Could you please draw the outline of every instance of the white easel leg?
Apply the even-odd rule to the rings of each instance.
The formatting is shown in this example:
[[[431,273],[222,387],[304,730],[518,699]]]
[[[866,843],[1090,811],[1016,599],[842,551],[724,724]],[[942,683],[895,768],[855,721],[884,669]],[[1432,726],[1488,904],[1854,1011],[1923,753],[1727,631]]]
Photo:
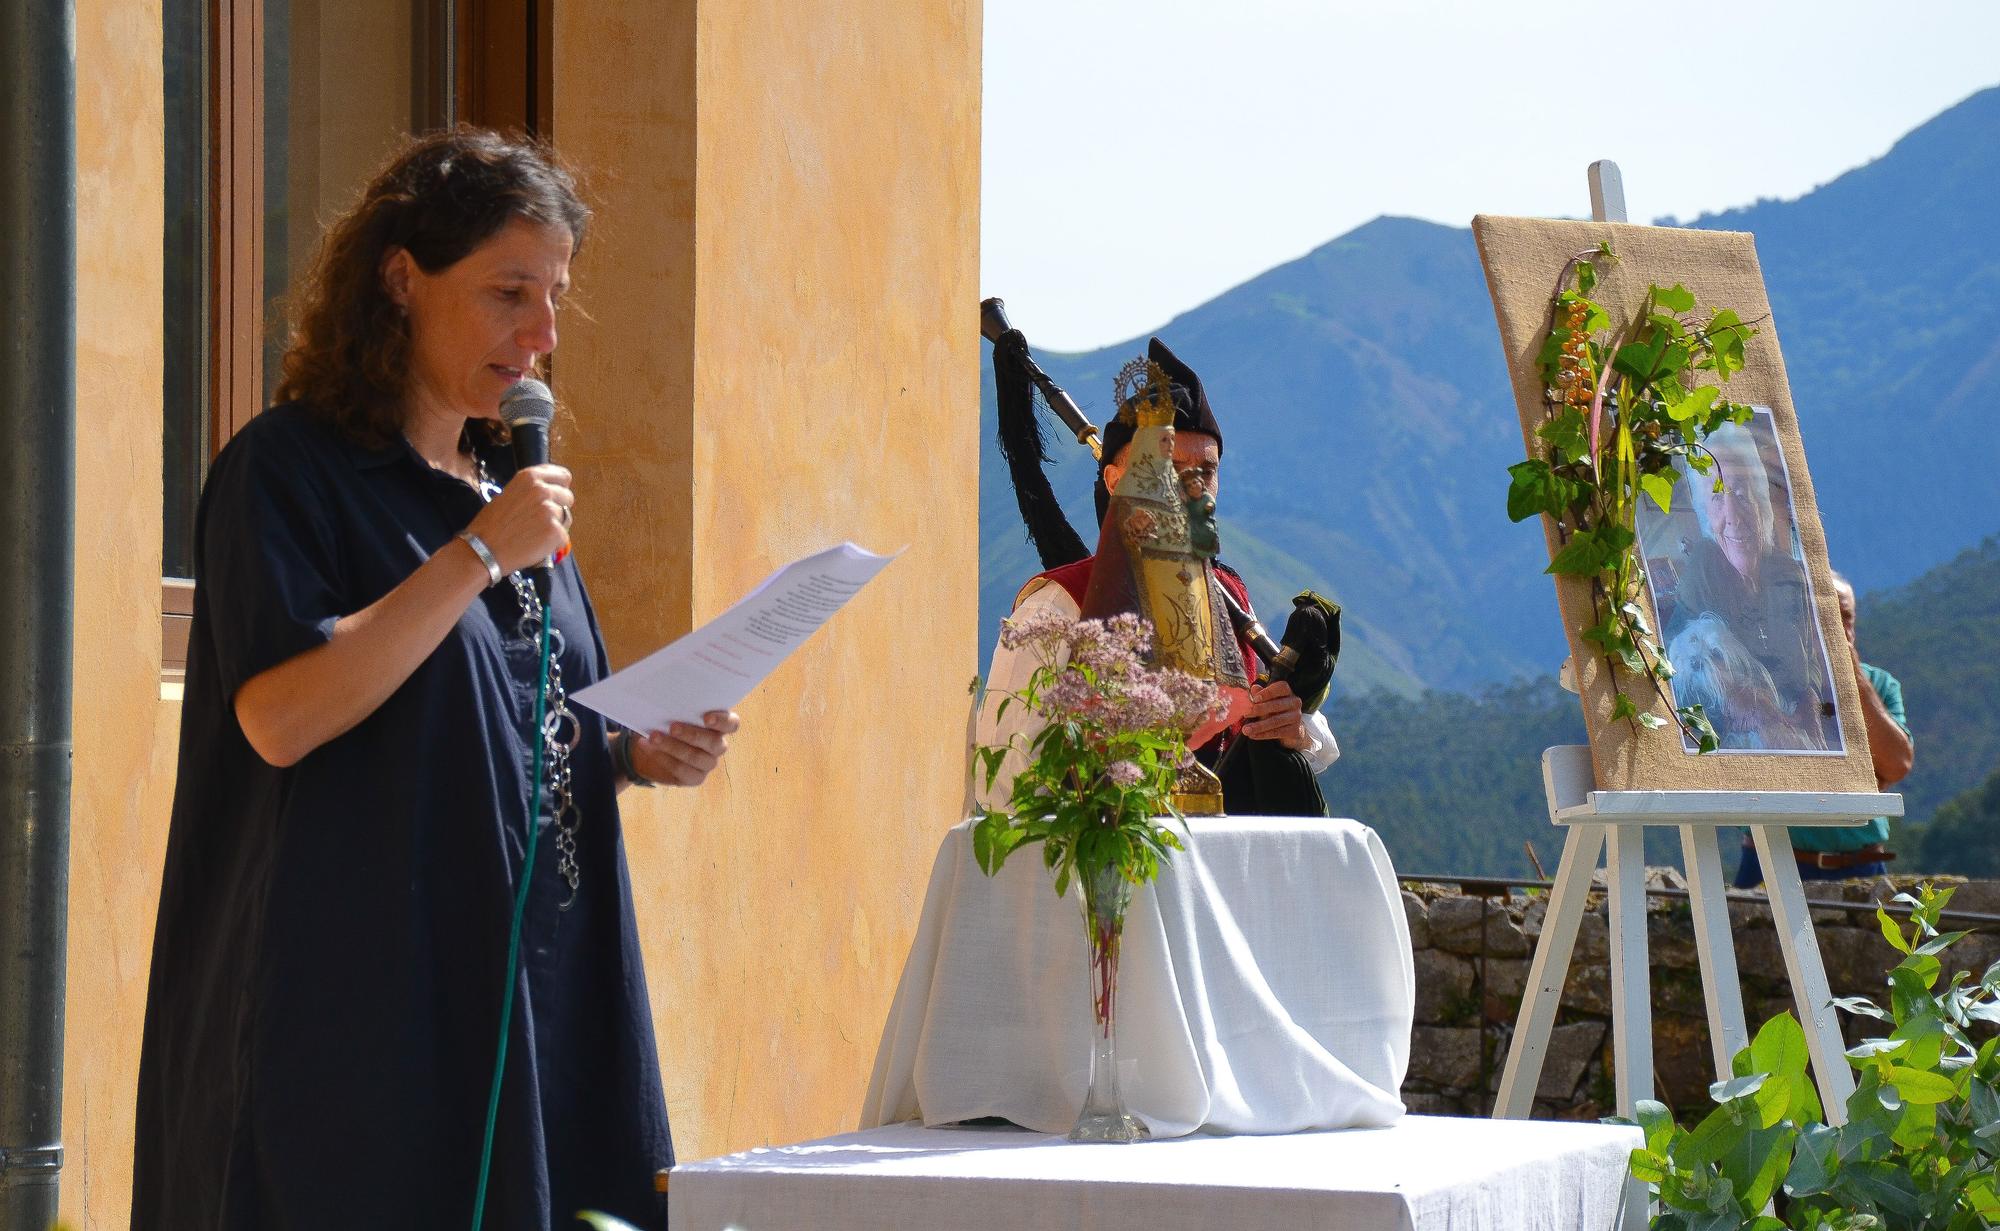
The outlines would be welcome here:
[[[1611,825],[1607,866],[1609,885],[1611,974],[1613,1018],[1615,1088],[1619,1115],[1631,1117],[1638,1100],[1652,1098],[1652,1051],[1643,829],[1641,825]]]
[[[1726,886],[1719,851],[1719,831],[1711,827],[1680,826],[1680,832],[1688,881],[1692,916],[1714,1062],[1719,1081],[1730,1079],[1732,1058],[1750,1043],[1730,928]]]
[[[1619,1115],[1633,1117],[1637,1100],[1653,1098],[1653,1073],[1643,825],[1611,825],[1606,865],[1609,888],[1611,987],[1613,1011],[1614,1077]],[[1646,1183],[1627,1177],[1621,1226],[1630,1231],[1646,1226],[1650,1217],[1650,1194]]]
[[[1846,1122],[1845,1103],[1855,1088],[1815,933],[1789,837],[1783,826],[1757,825],[1750,829],[1761,861],[1772,913],[1828,1124],[1837,1126]]]
[[[1530,1119],[1552,1025],[1558,1010],[1592,877],[1605,841],[1605,826],[1594,824],[1569,825],[1557,875],[1546,911],[1492,1113],[1494,1119]]]

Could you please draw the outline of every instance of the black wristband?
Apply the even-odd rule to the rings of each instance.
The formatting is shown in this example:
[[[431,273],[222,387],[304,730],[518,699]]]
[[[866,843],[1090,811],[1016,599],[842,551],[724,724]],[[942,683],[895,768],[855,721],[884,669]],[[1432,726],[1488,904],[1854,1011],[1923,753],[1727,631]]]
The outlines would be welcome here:
[[[657,783],[643,776],[637,769],[631,751],[631,730],[622,728],[613,736],[612,745],[614,764],[631,785],[644,788],[657,787]]]

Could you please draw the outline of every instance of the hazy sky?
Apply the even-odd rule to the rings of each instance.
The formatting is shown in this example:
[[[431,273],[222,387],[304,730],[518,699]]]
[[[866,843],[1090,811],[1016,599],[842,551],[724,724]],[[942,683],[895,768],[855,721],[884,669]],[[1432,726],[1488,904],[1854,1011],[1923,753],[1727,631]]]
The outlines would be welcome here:
[[[2000,4],[1992,0],[1779,0],[1710,5],[1582,4],[1543,0],[1379,0],[1373,4],[1287,0],[985,0],[982,295],[1003,295],[1013,320],[1039,349],[1082,350],[1131,337],[1381,214],[1410,215],[1463,227],[1474,213],[1586,216],[1588,162],[1609,156],[1621,166],[1633,220],[1690,216],[1767,197],[1795,197],[1882,153],[1906,131],[2000,78]]]

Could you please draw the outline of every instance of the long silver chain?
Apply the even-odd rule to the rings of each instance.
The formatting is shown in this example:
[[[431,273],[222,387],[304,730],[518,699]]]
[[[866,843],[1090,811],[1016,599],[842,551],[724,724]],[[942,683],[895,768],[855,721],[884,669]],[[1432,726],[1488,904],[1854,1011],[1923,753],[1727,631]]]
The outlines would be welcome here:
[[[557,871],[567,885],[568,895],[559,906],[565,911],[573,904],[580,881],[580,868],[577,858],[577,830],[581,817],[574,800],[570,755],[581,739],[580,721],[568,706],[560,662],[565,645],[561,630],[551,625],[547,704],[541,732],[542,755],[545,759],[545,784],[552,807],[554,842],[559,854]],[[546,611],[530,579],[518,569],[508,577],[520,608],[516,634],[538,650]],[[482,460],[477,460],[478,487],[483,498],[489,502],[499,491]],[[539,825],[539,816],[530,821]]]

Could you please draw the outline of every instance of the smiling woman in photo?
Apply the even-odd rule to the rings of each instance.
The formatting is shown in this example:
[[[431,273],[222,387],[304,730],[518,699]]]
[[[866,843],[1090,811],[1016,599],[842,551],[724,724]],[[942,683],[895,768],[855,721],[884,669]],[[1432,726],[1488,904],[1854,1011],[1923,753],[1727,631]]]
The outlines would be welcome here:
[[[1708,475],[1688,475],[1701,535],[1686,543],[1674,591],[1674,615],[1667,633],[1671,641],[1704,616],[1713,616],[1769,676],[1785,717],[1800,730],[1833,732],[1831,724],[1822,725],[1821,705],[1833,696],[1825,674],[1806,574],[1790,549],[1789,534],[1780,539],[1772,499],[1773,482],[1750,426],[1725,423],[1704,441],[1715,462]],[[1806,747],[1824,747],[1834,741],[1815,738]]]

